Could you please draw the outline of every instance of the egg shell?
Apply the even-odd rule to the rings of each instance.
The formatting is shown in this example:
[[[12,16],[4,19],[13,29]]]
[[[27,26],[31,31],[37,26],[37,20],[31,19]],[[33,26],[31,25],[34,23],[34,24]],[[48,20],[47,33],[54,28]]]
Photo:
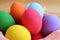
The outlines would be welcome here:
[[[41,17],[37,11],[33,9],[27,9],[24,13],[22,19],[22,24],[32,33],[30,34],[35,34],[39,33],[40,29],[41,31],[42,25],[42,18]]]
[[[44,35],[45,36],[46,36],[52,32],[60,28],[60,20],[56,15],[50,14],[48,14],[44,16],[43,22],[43,26],[41,31]]]
[[[31,3],[27,3],[26,8],[27,10],[28,8]]]
[[[8,40],[3,34],[0,30],[0,40]]]
[[[36,40],[44,38],[42,37],[44,36],[40,33],[33,35],[32,36],[32,40]]]
[[[31,40],[31,36],[29,31],[23,26],[19,25],[15,25],[11,26],[11,27],[7,29],[5,36],[10,40]]]
[[[15,22],[13,18],[9,13],[4,11],[0,11],[0,31],[1,31],[5,32],[10,26],[15,24]]]
[[[42,39],[47,40],[45,39],[50,40],[60,40],[60,28],[50,34],[44,38]]]
[[[33,2],[29,5],[28,9],[29,8],[32,8],[39,12],[39,13],[43,19],[44,13],[43,7],[39,4],[41,3]]]
[[[11,6],[10,11],[11,16],[12,15],[15,20],[17,24],[21,24],[21,19],[23,14],[25,10],[25,8],[22,3],[18,2],[14,2]]]

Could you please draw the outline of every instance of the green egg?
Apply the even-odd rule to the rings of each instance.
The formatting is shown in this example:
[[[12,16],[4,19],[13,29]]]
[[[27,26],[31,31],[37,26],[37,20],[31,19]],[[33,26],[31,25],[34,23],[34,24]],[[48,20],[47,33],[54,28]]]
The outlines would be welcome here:
[[[0,11],[0,31],[1,31],[5,32],[10,26],[15,24],[15,22],[13,18],[9,13],[4,11]]]

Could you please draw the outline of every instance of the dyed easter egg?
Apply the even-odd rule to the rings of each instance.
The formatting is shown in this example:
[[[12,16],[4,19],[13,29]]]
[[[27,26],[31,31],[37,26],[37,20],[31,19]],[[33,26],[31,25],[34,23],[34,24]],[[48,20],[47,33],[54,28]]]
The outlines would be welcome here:
[[[15,24],[15,22],[13,18],[9,13],[4,11],[0,11],[0,30],[4,32],[8,29],[7,28],[11,27],[10,26]]]
[[[56,30],[60,28],[60,20],[56,15],[50,14],[48,14],[44,16],[43,22],[43,26],[41,31],[45,36]]]
[[[3,34],[0,30],[0,40],[8,40]]]
[[[7,29],[5,36],[10,40],[31,40],[31,36],[29,31],[23,26],[19,25],[15,25],[11,26],[11,27]]]
[[[31,3],[27,3],[26,8],[27,10],[28,8]]]
[[[22,24],[32,33],[30,34],[35,34],[39,33],[40,29],[41,31],[42,25],[42,18],[41,17],[37,11],[33,9],[27,9],[24,13],[22,19]]]
[[[17,24],[21,24],[21,19],[23,14],[25,10],[25,8],[22,3],[18,2],[14,2],[11,7],[10,12],[10,13],[13,17],[15,20]]]
[[[34,34],[36,35],[32,35],[32,40],[36,40],[44,38],[43,37],[43,35],[41,34]]]
[[[36,10],[36,12],[37,10],[43,19],[44,13],[43,7],[39,4],[40,3],[35,2],[34,2],[30,4],[28,8],[31,8]]]

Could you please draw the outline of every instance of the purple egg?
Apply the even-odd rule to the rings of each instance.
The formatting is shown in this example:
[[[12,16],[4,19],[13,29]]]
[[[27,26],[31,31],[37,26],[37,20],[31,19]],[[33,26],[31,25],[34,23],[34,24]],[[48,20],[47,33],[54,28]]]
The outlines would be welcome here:
[[[43,26],[41,31],[43,35],[44,33],[44,36],[46,36],[52,32],[60,28],[60,20],[57,16],[52,14],[47,14],[49,15],[45,15],[43,21]]]

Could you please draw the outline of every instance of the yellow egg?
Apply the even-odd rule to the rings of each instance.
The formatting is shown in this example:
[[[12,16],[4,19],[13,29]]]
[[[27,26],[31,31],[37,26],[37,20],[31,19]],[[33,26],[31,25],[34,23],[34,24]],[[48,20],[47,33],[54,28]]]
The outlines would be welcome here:
[[[23,26],[19,25],[15,25],[11,26],[11,27],[7,29],[5,36],[10,40],[31,40],[31,36],[29,31]]]

